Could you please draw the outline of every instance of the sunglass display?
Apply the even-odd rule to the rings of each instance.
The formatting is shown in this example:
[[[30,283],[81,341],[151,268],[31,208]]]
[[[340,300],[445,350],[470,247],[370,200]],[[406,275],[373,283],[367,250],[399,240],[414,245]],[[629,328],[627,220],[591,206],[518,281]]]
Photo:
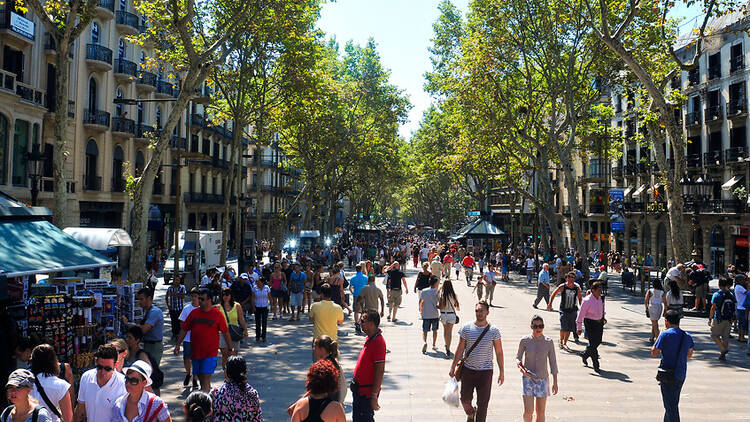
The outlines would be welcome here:
[[[105,366],[98,364],[96,366],[97,371],[98,370],[103,370],[107,372],[109,372],[113,371],[113,368],[109,366]]]

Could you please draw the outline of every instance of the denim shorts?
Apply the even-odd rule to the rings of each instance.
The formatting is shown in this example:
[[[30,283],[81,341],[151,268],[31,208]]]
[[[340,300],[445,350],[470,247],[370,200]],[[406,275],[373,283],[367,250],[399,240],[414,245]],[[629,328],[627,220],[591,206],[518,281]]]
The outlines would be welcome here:
[[[183,341],[182,346],[182,355],[184,360],[190,360],[191,358],[191,342],[187,341]]]
[[[423,332],[436,331],[438,330],[439,322],[439,318],[433,318],[431,319],[423,319],[422,322],[422,326]]]
[[[742,309],[736,309],[736,313],[737,319],[738,329],[745,331],[749,330],[748,329],[748,320],[746,317],[746,310]]]
[[[202,359],[192,359],[192,365],[193,375],[209,374],[213,374],[216,368],[218,358],[215,356]]]

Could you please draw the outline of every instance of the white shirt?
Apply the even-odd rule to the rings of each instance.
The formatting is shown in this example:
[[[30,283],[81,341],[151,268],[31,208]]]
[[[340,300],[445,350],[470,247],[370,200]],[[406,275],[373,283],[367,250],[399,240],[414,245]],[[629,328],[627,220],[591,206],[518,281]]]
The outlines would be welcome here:
[[[495,271],[486,271],[484,274],[484,278],[485,284],[489,285],[495,283],[495,275],[496,275]]]
[[[190,302],[185,305],[178,318],[181,322],[184,322],[192,311],[198,307],[194,306],[193,306],[191,302]],[[192,341],[190,339],[190,331],[188,331],[184,339],[184,341],[188,342]]]
[[[125,386],[123,374],[115,371],[110,379],[104,386],[100,388],[97,383],[96,374],[97,370],[94,368],[85,372],[81,378],[78,396],[78,401],[84,403],[86,407],[87,420],[94,422],[109,421],[112,413],[113,408],[117,399],[127,393]]]
[[[680,272],[678,268],[676,266],[669,269],[666,275],[667,278],[677,281],[678,277],[680,276]]]
[[[211,279],[206,275],[204,275],[201,280],[201,287],[202,287],[211,283]]]
[[[71,385],[66,381],[56,376],[51,376],[44,374],[38,374],[37,378],[42,386],[45,393],[53,405],[57,406],[59,412],[59,403],[68,391]],[[53,422],[57,422],[61,421],[47,405],[38,391],[36,385],[30,390],[30,396],[38,401],[40,406],[45,408],[49,411],[50,417]]]
[[[734,291],[737,302],[736,309],[741,310],[745,310],[745,307],[743,306],[745,299],[747,295],[747,289],[746,289],[742,286],[738,284],[735,287]]]
[[[526,269],[531,268],[533,269],[535,265],[535,262],[533,258],[527,258],[526,263]]]
[[[138,414],[131,422],[143,422],[147,418],[154,421],[163,421],[170,417],[167,405],[162,399],[147,391],[144,390],[137,404]],[[118,399],[115,407],[112,411],[111,418],[113,422],[118,421],[128,422],[128,420],[125,416],[125,410],[129,394],[126,394]],[[145,414],[151,397],[155,397],[148,414]],[[160,404],[163,404],[159,412],[151,419],[152,416],[156,411]]]
[[[425,247],[420,250],[420,258],[423,259],[427,259],[430,251],[429,249]]]

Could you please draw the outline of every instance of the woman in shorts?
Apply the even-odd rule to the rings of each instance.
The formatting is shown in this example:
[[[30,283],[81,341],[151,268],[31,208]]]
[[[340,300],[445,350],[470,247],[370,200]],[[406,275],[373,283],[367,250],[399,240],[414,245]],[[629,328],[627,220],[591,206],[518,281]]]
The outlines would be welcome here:
[[[520,341],[516,361],[522,375],[522,383],[524,410],[523,421],[531,421],[536,409],[537,420],[544,419],[547,398],[550,394],[549,373],[553,376],[552,394],[557,394],[558,390],[557,376],[558,372],[556,360],[554,343],[552,339],[543,335],[544,322],[541,316],[533,315],[531,322],[532,333],[524,337]]]
[[[444,328],[444,336],[446,356],[450,358],[452,355],[450,348],[452,340],[452,330],[454,325],[458,323],[458,318],[457,313],[460,309],[459,303],[450,278],[446,278],[439,290],[439,297],[438,308],[440,311],[440,320]]]
[[[662,285],[660,280],[656,279],[652,281],[654,286],[647,291],[644,304],[646,309],[646,316],[651,320],[651,332],[650,343],[654,343],[655,339],[659,337],[660,329],[658,324],[663,312],[663,296],[664,294]]]
[[[280,308],[284,295],[284,290],[287,283],[286,277],[283,271],[281,271],[281,265],[277,263],[274,267],[274,271],[270,274],[271,288],[271,309],[273,313],[272,319],[277,319],[277,306],[279,309],[279,313],[283,315],[282,311]]]
[[[308,262],[305,267],[305,273],[306,277],[304,283],[303,296],[302,309],[303,313],[305,310],[305,306],[307,306],[308,310],[307,312],[309,313],[311,307],[312,301],[312,292],[314,280],[314,274],[311,266]]]

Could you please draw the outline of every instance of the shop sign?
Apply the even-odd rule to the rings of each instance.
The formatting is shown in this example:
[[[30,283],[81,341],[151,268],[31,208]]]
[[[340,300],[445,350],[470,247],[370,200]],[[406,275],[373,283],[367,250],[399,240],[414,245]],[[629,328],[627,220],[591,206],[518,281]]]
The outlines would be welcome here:
[[[591,235],[587,232],[584,232],[583,236],[584,240],[589,240],[590,236]]]
[[[592,240],[597,241],[598,239],[598,235],[597,233],[593,233],[592,236]]]
[[[34,39],[34,23],[31,21],[11,11],[10,25],[11,29],[15,32],[20,34],[32,40]]]
[[[735,245],[738,247],[747,247],[749,246],[749,242],[747,237],[736,237],[735,240]]]

